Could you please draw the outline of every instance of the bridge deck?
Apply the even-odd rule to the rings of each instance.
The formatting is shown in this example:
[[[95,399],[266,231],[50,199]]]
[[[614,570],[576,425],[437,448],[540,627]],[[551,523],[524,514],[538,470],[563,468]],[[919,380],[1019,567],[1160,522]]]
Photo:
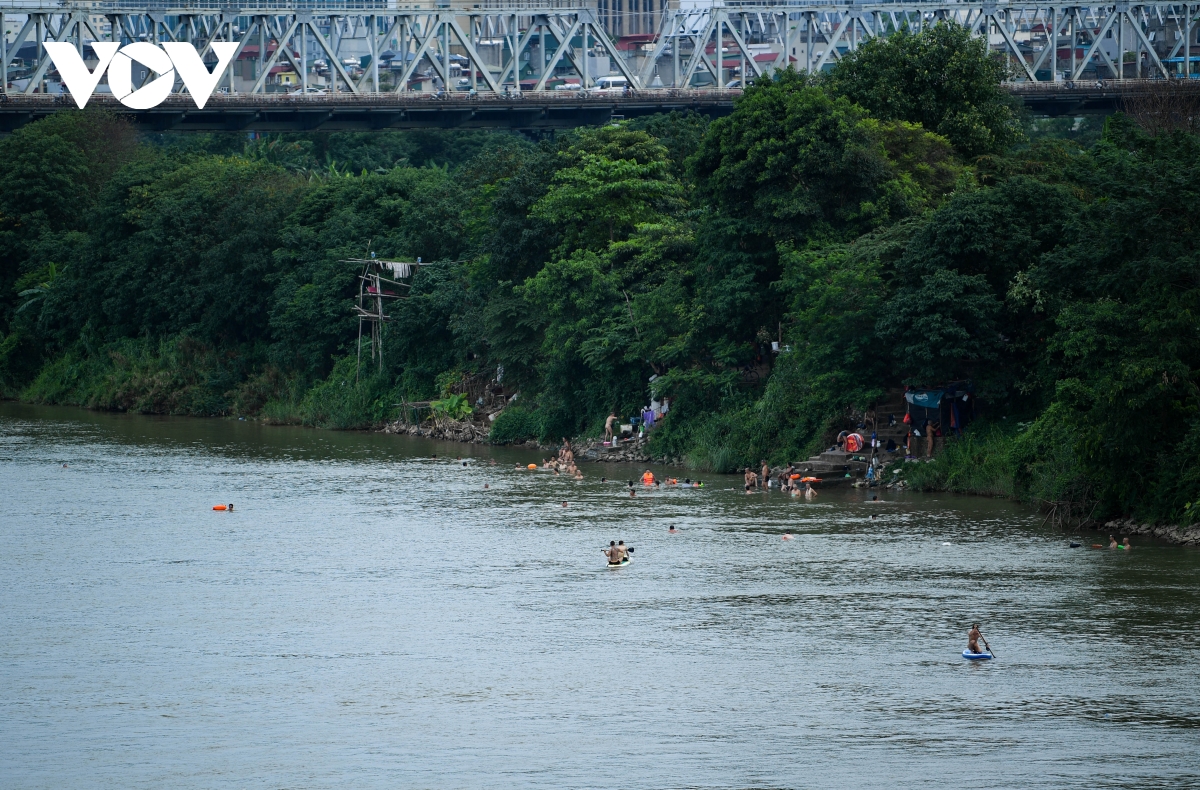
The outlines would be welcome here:
[[[152,110],[132,111],[104,93],[93,96],[88,105],[104,108],[128,117],[145,129],[157,131],[324,131],[441,128],[539,130],[562,129],[675,110],[693,110],[714,118],[730,113],[740,90],[687,90],[664,89],[617,93],[583,93],[575,91],[553,91],[504,95],[452,93],[439,97],[435,94],[213,95],[202,110],[187,95],[173,95]],[[1018,83],[1007,86],[1034,114],[1051,116],[1110,112],[1120,109],[1125,98],[1146,92],[1161,80],[1095,83]],[[70,96],[0,94],[0,134],[56,112],[77,109]]]
[[[435,94],[215,95],[199,110],[187,95],[173,95],[154,109],[139,111],[129,110],[110,96],[96,95],[87,103],[131,118],[145,129],[161,131],[328,131],[436,128],[548,130],[606,123],[616,117],[632,117],[687,108],[713,117],[729,113],[740,90],[658,90],[638,92],[631,95],[558,91],[502,96],[451,93],[439,98]],[[0,95],[0,131],[8,131],[54,112],[77,109],[70,96]]]

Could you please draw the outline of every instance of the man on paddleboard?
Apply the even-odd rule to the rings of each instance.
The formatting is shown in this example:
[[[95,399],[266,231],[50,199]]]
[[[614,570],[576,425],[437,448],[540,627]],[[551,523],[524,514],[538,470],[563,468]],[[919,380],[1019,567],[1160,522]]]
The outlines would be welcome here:
[[[610,540],[610,548],[602,552],[607,556],[609,564],[619,564],[629,555],[622,539],[619,544]]]
[[[982,637],[978,623],[974,623],[971,628],[968,634],[968,638],[969,642],[968,646],[968,650],[972,653],[978,654],[983,652],[979,647],[979,641]]]

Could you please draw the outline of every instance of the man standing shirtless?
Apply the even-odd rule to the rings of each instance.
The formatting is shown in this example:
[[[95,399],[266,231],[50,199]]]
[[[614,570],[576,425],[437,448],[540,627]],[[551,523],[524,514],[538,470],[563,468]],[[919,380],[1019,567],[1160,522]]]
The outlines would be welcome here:
[[[614,434],[613,427],[614,423],[618,418],[614,411],[612,411],[606,420],[605,427],[605,441],[611,443],[614,438]]]

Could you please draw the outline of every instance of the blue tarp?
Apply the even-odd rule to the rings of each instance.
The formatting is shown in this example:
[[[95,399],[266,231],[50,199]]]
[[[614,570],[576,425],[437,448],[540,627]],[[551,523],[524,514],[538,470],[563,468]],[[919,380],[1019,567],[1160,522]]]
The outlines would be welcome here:
[[[929,409],[938,409],[943,395],[943,390],[917,390],[905,392],[905,397],[907,402],[913,405]]]

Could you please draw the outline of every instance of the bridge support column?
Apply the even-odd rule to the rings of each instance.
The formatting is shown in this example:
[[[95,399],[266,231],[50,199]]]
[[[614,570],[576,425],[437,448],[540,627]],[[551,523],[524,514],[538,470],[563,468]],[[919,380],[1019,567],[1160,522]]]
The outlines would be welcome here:
[[[1051,7],[1050,11],[1052,28],[1050,45],[1051,47],[1050,59],[1051,81],[1058,82],[1057,56],[1059,27],[1060,21],[1057,8]]]
[[[812,68],[813,27],[815,18],[814,12],[807,12],[807,33],[806,56],[806,66],[805,68],[806,74],[811,74]]]
[[[1193,8],[1189,3],[1185,8],[1184,43],[1184,79],[1190,79],[1190,57],[1191,41],[1193,33],[1192,21],[1193,19]]]

